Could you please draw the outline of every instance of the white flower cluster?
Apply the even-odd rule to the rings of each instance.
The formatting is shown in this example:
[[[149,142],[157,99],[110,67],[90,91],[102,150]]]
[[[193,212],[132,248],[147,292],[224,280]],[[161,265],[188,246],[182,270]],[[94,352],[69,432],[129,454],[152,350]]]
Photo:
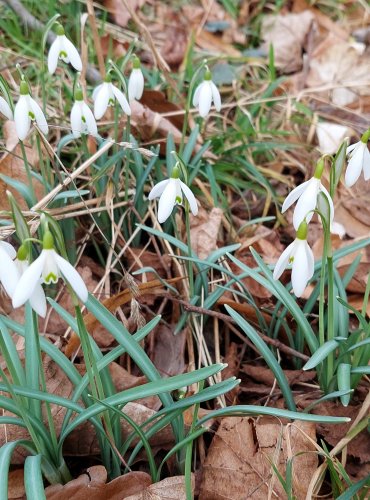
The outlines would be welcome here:
[[[291,191],[283,203],[282,214],[293,204],[297,202],[293,215],[293,224],[296,231],[296,239],[284,251],[276,263],[273,275],[274,279],[279,279],[285,269],[292,264],[292,286],[295,294],[298,298],[303,294],[308,282],[313,277],[314,261],[312,251],[307,243],[307,229],[316,209],[324,215],[329,211],[328,218],[331,232],[335,232],[338,224],[334,222],[334,206],[331,196],[321,182],[324,165],[324,157],[318,163],[313,177]],[[345,176],[345,184],[349,187],[353,186],[363,172],[365,180],[370,179],[370,155],[367,145],[370,135],[370,129],[363,135],[358,143],[347,147],[346,154],[350,156]],[[320,193],[326,198],[328,205],[328,211],[323,205],[323,199]]]
[[[84,282],[79,274],[73,266],[56,252],[54,248],[54,240],[50,231],[46,231],[43,240],[43,249],[38,257],[30,264],[28,260],[28,253],[26,245],[22,244],[17,252],[10,244],[0,240],[0,280],[7,294],[11,297],[13,307],[17,308],[29,301],[31,306],[41,317],[45,317],[47,307],[45,294],[41,283],[47,284],[56,283],[60,277],[63,277],[81,301],[85,303],[88,298],[88,291]]]

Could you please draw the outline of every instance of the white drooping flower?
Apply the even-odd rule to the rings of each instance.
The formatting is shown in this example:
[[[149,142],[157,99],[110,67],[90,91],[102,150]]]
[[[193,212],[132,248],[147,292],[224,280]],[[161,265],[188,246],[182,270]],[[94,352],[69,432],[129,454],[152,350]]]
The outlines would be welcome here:
[[[13,120],[13,113],[8,103],[4,98],[0,96],[0,112],[9,120]]]
[[[135,56],[133,62],[133,68],[129,78],[128,85],[128,92],[129,102],[135,100],[140,100],[142,96],[144,88],[144,78],[141,70],[141,66],[139,58]]]
[[[210,110],[212,103],[213,102],[217,111],[221,111],[221,99],[219,90],[213,82],[211,73],[207,68],[204,78],[203,82],[197,87],[194,93],[193,100],[193,106],[198,107],[199,113],[201,117],[207,116]]]
[[[324,159],[320,159],[318,163],[313,177],[309,180],[298,186],[289,193],[282,206],[282,214],[294,203],[298,200],[297,204],[294,210],[293,217],[293,223],[295,230],[298,230],[301,222],[305,220],[309,223],[313,216],[315,208],[320,208],[320,200],[319,196],[320,192],[324,194],[328,200],[330,211],[330,224],[332,224],[334,215],[334,207],[332,199],[329,193],[321,182],[321,178],[324,166]]]
[[[28,300],[33,310],[39,315],[44,318],[46,315],[47,310],[47,306],[45,294],[41,284],[41,280],[39,279],[34,288]],[[21,245],[18,250],[17,255],[15,262],[19,275],[17,280],[17,284],[22,276],[29,267],[28,254],[27,249],[25,245]]]
[[[345,175],[345,183],[347,187],[353,186],[360,176],[362,171],[363,172],[365,180],[370,180],[370,154],[367,145],[370,135],[370,129],[363,134],[360,141],[354,144],[349,146],[346,151],[347,155],[349,155],[349,160]]]
[[[108,107],[114,105],[116,99],[123,110],[127,115],[131,115],[131,109],[127,100],[124,94],[116,87],[111,83],[111,78],[109,74],[105,77],[105,81],[97,87],[95,89],[93,93],[94,105],[94,114],[96,119],[100,119],[105,113]]]
[[[41,279],[43,283],[47,284],[56,283],[60,277],[64,278],[82,302],[86,302],[88,298],[88,291],[84,282],[79,274],[73,266],[56,252],[54,248],[54,241],[51,233],[47,231],[44,236],[43,241],[43,249],[37,259],[29,265],[19,280],[12,297],[13,307],[16,308],[22,306],[33,294]]]
[[[82,134],[89,134],[95,137],[98,135],[97,127],[95,119],[93,113],[85,102],[84,103],[82,91],[78,89],[75,94],[75,101],[71,111],[71,125],[73,136],[78,139]]]
[[[19,276],[18,271],[16,266],[13,260],[16,256],[16,252],[12,245],[4,241],[0,241],[0,280],[7,294],[12,298]]]
[[[43,111],[34,99],[30,96],[28,84],[23,80],[20,85],[20,98],[15,106],[14,115],[14,121],[18,138],[23,141],[26,137],[30,129],[31,121],[36,121],[37,125],[44,135],[48,135],[48,126]]]
[[[278,280],[290,263],[292,267],[291,281],[294,293],[297,297],[301,297],[307,285],[308,281],[312,278],[314,271],[314,258],[313,253],[307,242],[307,224],[304,220],[300,225],[296,234],[296,238],[284,251],[276,263],[273,275],[274,280]]]
[[[66,64],[70,63],[77,71],[82,72],[82,61],[80,56],[76,48],[73,44],[65,35],[64,29],[61,24],[57,23],[56,32],[57,35],[49,50],[48,57],[48,69],[50,74],[54,74],[58,64],[59,59],[63,60]]]
[[[198,212],[198,206],[194,195],[188,186],[179,179],[179,170],[176,165],[173,169],[171,178],[160,182],[153,187],[148,196],[149,200],[152,200],[159,197],[158,212],[158,221],[161,223],[165,222],[171,214],[176,204],[181,204],[183,200],[183,194],[184,194],[189,204],[191,212],[196,216]]]

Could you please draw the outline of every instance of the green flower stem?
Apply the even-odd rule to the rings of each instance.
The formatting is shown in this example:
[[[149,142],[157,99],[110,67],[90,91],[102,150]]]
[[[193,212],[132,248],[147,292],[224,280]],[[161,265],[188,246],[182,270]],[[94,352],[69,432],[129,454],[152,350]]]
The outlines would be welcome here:
[[[49,185],[53,185],[53,180],[49,174],[51,174],[51,171],[48,157],[47,156],[46,163],[46,164],[48,168],[45,168],[45,164],[44,157],[41,147],[41,143],[39,134],[37,134],[36,137],[36,143],[38,155],[38,157],[40,161],[40,168],[42,177],[42,181],[44,186],[45,193],[49,193]]]
[[[192,253],[191,241],[190,222],[190,216],[189,205],[187,201],[186,200],[185,207],[185,220],[187,240],[188,250],[188,254],[189,258],[191,257]],[[188,260],[188,269],[189,291],[189,299],[191,300],[194,295],[194,279],[193,264],[191,260]]]
[[[29,187],[33,204],[35,204],[37,200],[36,199],[34,188],[32,180],[32,175],[31,170],[26,153],[25,147],[23,141],[19,141],[21,147],[22,155],[29,185]]]
[[[191,500],[193,499],[191,479],[191,466],[193,453],[193,439],[186,445],[185,468],[184,472],[185,478],[186,496],[187,500]],[[199,404],[194,405],[194,410],[193,417],[191,427],[189,433],[189,435],[193,433],[195,428],[195,425],[198,419]],[[198,392],[202,391],[204,387],[204,381],[199,383],[199,388]]]
[[[125,186],[125,201],[129,201],[129,165],[131,153],[131,149],[130,151],[129,147],[126,151],[126,159]],[[130,141],[131,127],[131,123],[130,116],[127,116],[127,122],[125,130],[124,139],[128,144]]]

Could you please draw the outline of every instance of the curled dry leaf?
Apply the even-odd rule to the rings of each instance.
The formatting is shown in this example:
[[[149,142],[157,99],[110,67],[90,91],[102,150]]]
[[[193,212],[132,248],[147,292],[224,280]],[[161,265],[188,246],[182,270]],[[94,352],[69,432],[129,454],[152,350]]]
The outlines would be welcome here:
[[[269,15],[263,16],[261,33],[265,42],[264,47],[267,53],[271,44],[274,49],[275,64],[278,69],[285,73],[291,73],[301,70],[303,63],[303,50],[305,46],[307,37],[312,28],[315,18],[311,11],[306,10],[298,14],[274,15]]]
[[[249,417],[230,417],[223,419],[217,432],[213,439],[203,466],[203,474],[200,491],[199,500],[238,500],[245,498],[265,500],[269,495],[270,487],[276,498],[285,498],[285,493],[273,470],[270,461],[275,464],[284,478],[287,459],[294,457],[293,464],[293,492],[298,500],[304,499],[310,479],[317,467],[318,461],[316,454],[310,452],[314,451],[315,431],[315,425],[307,422],[296,422],[282,426],[277,420],[266,418],[259,419],[258,423]]]
[[[200,259],[206,259],[213,251],[217,249],[217,241],[222,219],[223,211],[219,208],[215,207],[209,212],[201,208],[200,207],[197,217],[191,217],[191,244],[194,251]]]
[[[107,472],[103,466],[94,466],[87,469],[86,473],[71,481],[65,485],[53,485],[46,488],[45,492],[47,500],[86,500],[87,497],[90,500],[122,500],[138,493],[151,484],[150,476],[144,472],[130,472],[107,483]]]
[[[148,486],[139,493],[124,497],[124,500],[186,500],[185,477],[183,476],[174,476],[165,479],[157,483]],[[192,489],[194,492],[194,478],[192,474]]]
[[[186,330],[182,330],[178,334],[174,335],[175,325],[172,329],[164,324],[160,324],[153,333],[154,339],[149,354],[154,364],[161,375],[161,376],[166,377],[177,375],[183,373],[185,369],[185,357],[186,335]]]

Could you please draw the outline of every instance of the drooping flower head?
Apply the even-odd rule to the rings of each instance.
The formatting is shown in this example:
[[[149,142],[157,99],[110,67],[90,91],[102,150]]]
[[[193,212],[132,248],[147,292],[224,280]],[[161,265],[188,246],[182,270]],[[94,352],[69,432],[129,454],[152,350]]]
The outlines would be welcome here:
[[[301,223],[305,220],[309,223],[313,217],[314,211],[320,203],[320,192],[324,194],[328,201],[330,209],[330,222],[332,225],[334,214],[334,206],[330,195],[321,182],[321,178],[323,173],[325,159],[321,158],[318,162],[313,177],[309,180],[298,186],[289,193],[282,206],[282,214],[294,203],[297,202],[293,215],[293,223],[294,227],[297,231]]]
[[[32,308],[35,312],[42,317],[46,317],[47,308],[46,299],[44,291],[41,284],[41,279],[39,279],[34,288],[28,300]],[[17,253],[17,257],[15,261],[19,274],[17,282],[18,283],[21,277],[29,267],[28,252],[26,245],[22,244],[19,248]]]
[[[367,146],[370,136],[370,128],[362,136],[360,141],[354,144],[349,146],[346,151],[347,155],[349,155],[349,160],[345,175],[345,183],[347,187],[353,186],[360,176],[362,171],[363,172],[365,180],[370,180],[370,153]]]
[[[80,88],[75,93],[75,101],[71,111],[71,124],[72,132],[75,138],[79,138],[83,134],[89,134],[93,136],[97,136],[98,134],[96,122],[93,113],[83,99],[83,94]]]
[[[142,96],[144,88],[144,78],[141,70],[141,66],[140,59],[136,56],[134,56],[133,61],[133,68],[129,78],[128,85],[128,91],[129,103],[135,99],[140,100]]]
[[[16,257],[16,252],[12,245],[4,241],[0,241],[0,281],[4,288],[7,294],[12,297],[16,286],[18,281],[19,276],[18,271],[13,259]]]
[[[33,294],[36,286],[40,283],[40,278],[43,283],[48,285],[52,283],[56,283],[60,277],[64,278],[82,302],[86,302],[88,298],[88,292],[85,284],[81,277],[74,267],[65,259],[58,255],[54,248],[54,239],[50,231],[46,231],[43,240],[43,249],[37,259],[29,265],[21,277],[17,285],[13,295],[13,308],[19,307],[29,300]]]
[[[108,107],[109,106],[113,106],[116,99],[123,110],[127,115],[131,115],[131,109],[127,100],[124,94],[117,87],[112,84],[111,76],[108,73],[105,78],[104,82],[96,87],[93,93],[94,107],[94,115],[97,120],[101,118],[105,113]]]
[[[82,61],[80,56],[76,48],[70,40],[65,36],[65,32],[63,27],[60,23],[56,23],[56,38],[50,47],[48,55],[48,69],[50,74],[54,74],[57,67],[58,61],[60,59],[66,63],[70,63],[77,71],[82,72]]]
[[[159,197],[158,212],[158,221],[161,223],[165,222],[171,214],[176,204],[182,204],[184,194],[189,204],[190,209],[194,216],[198,214],[198,206],[194,195],[188,186],[179,179],[180,171],[177,165],[173,169],[170,179],[163,180],[154,186],[150,192],[148,198],[152,200]]]
[[[292,266],[292,271],[291,280],[294,293],[297,297],[301,297],[307,285],[308,281],[312,278],[314,270],[314,257],[312,251],[307,242],[307,237],[308,225],[306,221],[302,221],[296,233],[296,238],[283,252],[276,263],[273,275],[274,280],[278,280],[286,268],[290,265]]]
[[[221,111],[221,100],[220,93],[218,89],[212,80],[212,75],[208,68],[207,68],[205,73],[203,82],[197,87],[194,93],[193,100],[193,106],[198,107],[199,113],[201,117],[207,116],[209,112],[213,102],[217,111]]]
[[[48,135],[48,126],[43,112],[38,104],[29,94],[29,87],[26,81],[22,80],[20,86],[20,97],[15,107],[14,114],[14,120],[17,134],[19,139],[23,141],[26,137],[30,129],[31,123],[32,121],[36,121],[37,125],[44,135]]]
[[[0,97],[0,113],[4,115],[8,120],[13,120],[13,113],[7,101],[1,96]]]

